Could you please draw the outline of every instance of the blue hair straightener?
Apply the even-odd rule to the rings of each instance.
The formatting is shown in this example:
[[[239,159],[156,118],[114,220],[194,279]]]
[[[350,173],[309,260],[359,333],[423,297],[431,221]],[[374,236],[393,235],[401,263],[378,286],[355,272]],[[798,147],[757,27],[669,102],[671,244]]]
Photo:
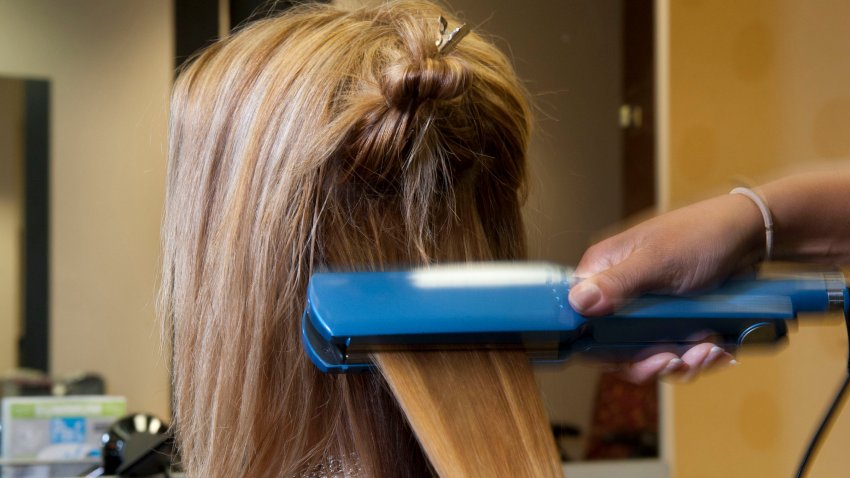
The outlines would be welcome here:
[[[787,340],[788,323],[802,313],[850,309],[847,285],[840,273],[776,279],[734,280],[706,293],[686,297],[646,296],[635,299],[613,315],[602,317],[584,317],[573,310],[566,299],[573,281],[571,270],[550,264],[520,263],[474,263],[434,266],[406,271],[337,273],[316,273],[310,280],[302,326],[303,343],[310,359],[324,372],[352,372],[372,369],[371,353],[398,350],[438,350],[478,348],[516,348],[526,350],[534,361],[562,361],[576,354],[607,360],[636,360],[660,351],[683,352],[687,347],[710,339],[731,352],[744,344],[776,344]]]

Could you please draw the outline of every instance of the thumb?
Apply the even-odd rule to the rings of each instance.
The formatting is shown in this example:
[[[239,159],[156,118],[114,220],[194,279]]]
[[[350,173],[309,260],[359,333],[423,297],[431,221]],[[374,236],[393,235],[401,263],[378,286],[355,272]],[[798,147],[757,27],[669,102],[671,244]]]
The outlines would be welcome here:
[[[629,298],[649,291],[658,286],[661,281],[657,261],[644,254],[634,253],[624,260],[581,281],[572,288],[569,294],[569,301],[572,307],[579,313],[592,316],[609,314],[624,303]]]

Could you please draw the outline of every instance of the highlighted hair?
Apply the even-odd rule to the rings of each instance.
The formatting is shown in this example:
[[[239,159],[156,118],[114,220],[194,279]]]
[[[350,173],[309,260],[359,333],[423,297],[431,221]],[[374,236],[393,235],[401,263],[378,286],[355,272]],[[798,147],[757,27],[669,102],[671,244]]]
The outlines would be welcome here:
[[[351,12],[327,5],[298,7],[278,17],[258,21],[206,49],[182,71],[174,87],[171,109],[168,181],[163,235],[164,259],[160,306],[174,349],[173,378],[176,431],[189,476],[430,476],[556,476],[561,473],[554,444],[525,354],[514,352],[383,353],[374,357],[382,373],[346,376],[323,375],[305,358],[298,333],[307,282],[312,271],[330,268],[372,270],[445,261],[521,259],[526,254],[520,208],[523,197],[530,115],[525,95],[508,61],[493,45],[472,32],[447,55],[436,54],[439,8],[425,2],[397,2]]]

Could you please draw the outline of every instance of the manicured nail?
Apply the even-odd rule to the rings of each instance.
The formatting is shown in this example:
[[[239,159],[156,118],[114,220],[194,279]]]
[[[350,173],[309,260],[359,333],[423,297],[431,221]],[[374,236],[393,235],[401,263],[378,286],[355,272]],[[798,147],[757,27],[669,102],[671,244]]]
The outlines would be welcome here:
[[[705,369],[709,367],[722,355],[724,351],[721,347],[713,346],[702,363],[701,368]]]
[[[675,358],[670,360],[663,370],[658,375],[662,376],[668,375],[682,368],[684,364],[683,360],[679,358]]]
[[[569,301],[572,307],[578,311],[587,311],[601,300],[601,291],[597,285],[592,282],[584,281],[574,286],[569,295]]]
[[[737,360],[733,359],[727,363],[732,366],[738,365],[740,363]]]

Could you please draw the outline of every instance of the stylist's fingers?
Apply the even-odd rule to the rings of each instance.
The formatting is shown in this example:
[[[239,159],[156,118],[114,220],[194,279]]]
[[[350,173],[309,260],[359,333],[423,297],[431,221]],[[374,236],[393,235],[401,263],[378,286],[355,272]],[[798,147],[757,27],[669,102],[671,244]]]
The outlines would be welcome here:
[[[733,356],[718,346],[712,343],[702,343],[692,347],[679,357],[675,354],[667,352],[659,353],[639,362],[627,365],[623,372],[624,378],[635,383],[642,383],[653,380],[661,376],[672,375],[682,381],[687,381],[705,371],[735,363]]]
[[[644,383],[657,378],[660,376],[675,373],[684,373],[688,371],[688,365],[680,358],[675,354],[667,352],[654,355],[644,360],[626,366],[623,371],[623,375],[625,379],[634,383]]]
[[[622,261],[610,267],[582,280],[571,289],[569,296],[569,301],[572,307],[581,314],[592,316],[610,314],[626,300],[630,297],[655,289],[664,283],[658,272],[663,269],[658,267],[657,260],[645,253],[637,251]]]
[[[734,363],[734,357],[722,348],[712,343],[703,343],[693,347],[683,354],[681,358],[688,366],[689,371],[683,378],[688,380],[700,373],[710,369]]]

